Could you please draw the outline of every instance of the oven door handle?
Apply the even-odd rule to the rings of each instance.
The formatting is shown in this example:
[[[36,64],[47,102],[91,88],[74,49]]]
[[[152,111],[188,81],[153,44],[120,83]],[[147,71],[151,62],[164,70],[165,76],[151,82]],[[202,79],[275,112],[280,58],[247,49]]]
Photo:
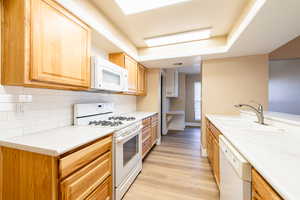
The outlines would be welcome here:
[[[124,135],[126,136],[116,138],[116,142],[119,143],[123,142],[123,141],[127,140],[127,139],[139,134],[139,133],[142,129],[143,128],[139,128],[139,129],[128,135]]]

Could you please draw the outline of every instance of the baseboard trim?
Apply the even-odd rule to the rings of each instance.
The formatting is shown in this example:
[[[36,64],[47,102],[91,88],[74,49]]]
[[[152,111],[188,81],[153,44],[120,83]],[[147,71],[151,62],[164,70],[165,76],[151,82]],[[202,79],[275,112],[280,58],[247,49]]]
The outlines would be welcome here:
[[[188,126],[197,127],[201,127],[201,124],[200,123],[192,122],[185,122],[185,125]]]
[[[205,148],[201,147],[201,156],[203,157],[207,157],[207,150]]]

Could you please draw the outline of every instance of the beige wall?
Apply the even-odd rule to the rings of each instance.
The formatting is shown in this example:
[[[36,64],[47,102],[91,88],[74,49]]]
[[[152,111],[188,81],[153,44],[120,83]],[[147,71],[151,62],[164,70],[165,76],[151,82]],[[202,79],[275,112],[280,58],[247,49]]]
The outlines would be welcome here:
[[[269,58],[272,60],[290,59],[299,58],[300,58],[300,36],[299,36],[286,44],[277,49],[269,54]]]
[[[203,61],[202,70],[202,119],[204,119],[205,114],[238,114],[238,111],[233,106],[234,104],[243,103],[248,103],[252,100],[262,103],[267,110],[268,106],[268,55],[257,55],[255,56],[240,57],[232,58],[218,59]],[[206,147],[205,134],[205,120],[202,120],[202,143]]]
[[[178,76],[179,84],[179,96],[176,98],[170,98],[170,108],[168,108],[172,111],[177,110],[185,110],[185,100],[186,96],[185,91],[186,85],[185,87],[186,75],[182,73],[179,73],[179,78]]]
[[[147,76],[147,95],[145,96],[138,96],[136,99],[136,107],[137,111],[150,112],[158,112],[159,114],[159,119],[161,119],[161,89],[160,84],[161,86],[161,70],[159,69],[148,69]],[[161,120],[159,120],[158,136],[158,140],[160,144],[161,132]]]
[[[190,122],[199,123],[200,121],[195,120],[194,113],[194,84],[196,81],[200,81],[201,77],[201,75],[199,74],[187,74],[186,77],[186,102],[185,109],[186,113],[185,120],[186,122]]]
[[[147,95],[145,96],[138,96],[136,102],[137,100],[137,111],[157,112],[160,112],[160,95],[161,97],[160,84],[161,77],[160,69],[148,69],[147,80]]]

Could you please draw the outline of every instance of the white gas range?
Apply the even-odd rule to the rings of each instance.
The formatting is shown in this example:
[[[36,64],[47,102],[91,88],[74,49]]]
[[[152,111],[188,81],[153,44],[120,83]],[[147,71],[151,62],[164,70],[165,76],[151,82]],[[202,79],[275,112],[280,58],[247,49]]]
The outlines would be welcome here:
[[[137,120],[134,116],[131,116],[127,114],[118,114],[114,112],[114,105],[111,103],[97,103],[93,104],[74,104],[74,124],[81,126],[97,126],[105,128],[111,128],[114,133],[113,145],[114,155],[113,153],[114,171],[114,194],[115,200],[120,200],[138,175],[142,168],[142,137],[141,133],[142,129],[142,122]]]

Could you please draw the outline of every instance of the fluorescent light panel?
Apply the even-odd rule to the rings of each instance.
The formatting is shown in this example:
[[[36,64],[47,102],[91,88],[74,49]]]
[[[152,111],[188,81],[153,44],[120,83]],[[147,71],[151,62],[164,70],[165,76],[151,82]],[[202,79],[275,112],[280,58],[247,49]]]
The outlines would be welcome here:
[[[148,47],[160,46],[164,45],[180,43],[185,42],[194,41],[198,40],[207,39],[211,37],[211,29],[207,29],[203,30],[198,30],[186,32],[175,34],[163,36],[156,37],[150,38],[144,40]]]
[[[192,1],[190,0],[114,0],[126,15],[134,14],[158,8],[180,3],[185,2]]]

